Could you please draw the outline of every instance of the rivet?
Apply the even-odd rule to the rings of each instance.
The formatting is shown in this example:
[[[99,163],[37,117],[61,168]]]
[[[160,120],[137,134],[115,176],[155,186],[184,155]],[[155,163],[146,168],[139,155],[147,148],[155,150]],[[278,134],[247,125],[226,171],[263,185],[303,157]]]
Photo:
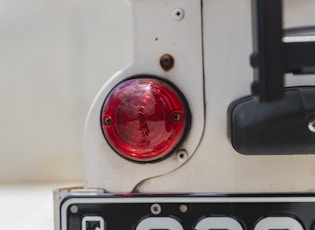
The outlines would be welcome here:
[[[176,157],[177,155],[177,159],[182,162],[186,161],[188,158],[188,153],[183,149],[182,149],[178,151]]]
[[[71,213],[76,214],[78,211],[78,207],[76,205],[72,205],[70,208]]]
[[[184,18],[185,14],[184,10],[180,8],[176,8],[173,12],[173,18],[178,21],[180,21]]]
[[[179,206],[179,208],[180,212],[185,213],[189,210],[188,209],[187,205],[183,204]]]

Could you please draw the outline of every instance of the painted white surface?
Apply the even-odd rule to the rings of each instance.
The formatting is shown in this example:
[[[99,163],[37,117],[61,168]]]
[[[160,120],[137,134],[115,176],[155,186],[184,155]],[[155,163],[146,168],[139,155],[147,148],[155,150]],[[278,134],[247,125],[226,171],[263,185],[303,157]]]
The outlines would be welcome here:
[[[189,135],[182,147],[187,151],[189,157],[193,157],[194,153],[198,146],[202,136],[204,124],[204,105],[203,82],[202,53],[201,13],[201,5],[199,1],[183,0],[166,1],[154,0],[133,0],[132,3],[135,39],[133,60],[131,64],[113,76],[103,87],[96,97],[90,109],[85,128],[84,140],[85,188],[104,188],[110,192],[131,192],[136,185],[144,180],[171,172],[185,163],[177,158],[175,154],[162,161],[144,164],[138,164],[126,160],[116,154],[108,144],[103,136],[100,123],[100,113],[106,97],[113,87],[123,80],[137,74],[146,74],[156,76],[170,80],[179,88],[186,97],[192,114],[192,123]],[[173,55],[175,60],[175,68],[165,73],[159,64],[160,57],[166,53]],[[185,10],[185,17],[181,20],[174,18],[173,12],[178,8]]]
[[[132,35],[129,2],[124,0],[117,1],[109,0],[78,1],[70,0],[63,1],[51,0],[0,0],[0,87],[1,123],[0,136],[1,140],[0,151],[0,182],[51,181],[70,181],[82,179],[82,133],[84,120],[89,106],[99,88],[111,75],[131,60]],[[251,44],[250,39],[250,19],[248,1],[242,0],[236,1],[204,0],[205,50],[210,60],[205,63],[207,75],[207,118],[206,137],[194,160],[178,171],[166,176],[147,182],[142,191],[171,191],[194,190],[228,191],[241,190],[251,191],[255,190],[272,191],[307,191],[314,190],[313,156],[303,157],[297,156],[283,157],[246,157],[235,154],[227,142],[225,134],[225,109],[230,100],[248,93],[252,77],[248,62]],[[286,8],[286,26],[310,25],[314,23],[314,0],[285,0]],[[308,76],[302,79],[289,77],[292,85],[313,82]],[[227,81],[233,87],[227,97],[220,97]],[[223,103],[221,109],[214,106],[218,100]],[[193,93],[194,89],[186,88],[187,93]],[[221,73],[229,78],[220,78]],[[145,54],[139,53],[141,57]]]
[[[246,156],[236,153],[227,139],[226,130],[226,114],[228,106],[233,100],[246,95],[250,94],[250,84],[253,78],[252,71],[249,65],[249,56],[251,52],[251,30],[250,1],[244,0],[205,0],[203,4],[204,42],[206,89],[206,128],[202,143],[195,154],[187,164],[175,171],[165,176],[149,180],[141,187],[144,192],[154,191],[159,192],[178,192],[182,191],[199,192],[224,192],[228,193],[249,192],[308,192],[315,191],[315,176],[314,165],[315,155],[275,156]],[[285,1],[286,27],[301,25],[315,24],[315,19],[309,9],[315,9],[315,2],[310,0],[298,1]],[[315,85],[315,76],[301,77],[295,77],[289,76],[288,85],[308,84]]]
[[[185,9],[185,2],[152,0],[152,1],[137,0],[135,6],[135,59],[131,66],[114,76],[105,86],[94,102],[86,128],[86,147],[85,151],[86,169],[85,187],[100,187],[112,192],[129,192],[138,181],[143,180],[137,189],[142,192],[260,192],[309,192],[315,190],[314,172],[313,168],[315,156],[244,156],[235,152],[228,140],[226,134],[226,114],[228,105],[235,99],[250,94],[250,87],[253,77],[252,70],[249,65],[249,56],[252,50],[250,1],[244,0],[204,0],[202,13],[203,23],[203,30],[204,50],[205,97],[206,101],[205,133],[197,150],[186,164],[176,166],[172,157],[160,163],[153,164],[139,165],[123,160],[110,150],[95,122],[100,110],[101,97],[105,98],[107,93],[115,84],[131,73],[144,73],[150,68],[154,74],[157,70],[157,64],[149,61],[159,53],[167,52],[170,48],[174,53],[183,51],[169,46],[156,47],[153,41],[152,31],[159,32],[159,21],[164,22],[166,16],[169,11],[167,6],[176,3],[181,8]],[[315,24],[315,18],[308,14],[311,8],[315,10],[315,2],[310,0],[293,1],[287,0],[285,4],[285,27]],[[182,85],[188,100],[192,103],[199,103],[194,98],[201,90],[193,84],[184,85],[187,79],[175,83]],[[288,76],[287,85],[315,84],[315,78],[309,77],[296,77]],[[190,32],[189,36],[181,36],[182,42],[198,36],[195,24],[184,24],[185,30]],[[174,23],[163,23],[175,40],[178,35],[177,31],[182,29],[179,25],[174,27]],[[203,113],[199,113],[192,108],[194,122],[203,120]],[[182,54],[196,50],[194,45],[188,43]],[[187,67],[187,61],[185,65],[179,65],[176,70],[180,72]],[[201,12],[193,11],[191,17],[199,18]],[[196,134],[191,131],[190,138]],[[141,16],[146,19],[141,21]]]

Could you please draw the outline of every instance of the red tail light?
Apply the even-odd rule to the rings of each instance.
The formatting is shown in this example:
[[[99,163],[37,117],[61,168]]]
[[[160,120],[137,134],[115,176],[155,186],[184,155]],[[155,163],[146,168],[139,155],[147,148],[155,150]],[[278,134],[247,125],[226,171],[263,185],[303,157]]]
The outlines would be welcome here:
[[[101,119],[103,132],[108,142],[117,153],[124,157],[132,160],[145,162],[157,160],[164,157],[173,151],[180,143],[188,130],[190,121],[190,113],[186,102],[181,94],[175,88],[164,81],[153,78],[138,78],[124,81],[115,87],[108,96],[103,106]]]

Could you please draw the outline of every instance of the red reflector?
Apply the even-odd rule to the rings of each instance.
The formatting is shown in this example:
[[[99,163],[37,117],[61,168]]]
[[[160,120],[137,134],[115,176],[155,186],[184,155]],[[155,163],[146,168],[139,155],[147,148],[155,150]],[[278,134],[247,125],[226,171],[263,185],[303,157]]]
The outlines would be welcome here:
[[[124,81],[115,87],[108,96],[104,104],[102,111],[102,126],[103,132],[108,142],[117,153],[124,157],[132,160],[145,162],[159,159],[165,156],[171,152],[178,146],[188,127],[187,123],[189,115],[188,107],[186,110],[186,104],[174,88],[162,80],[145,78],[137,78]]]

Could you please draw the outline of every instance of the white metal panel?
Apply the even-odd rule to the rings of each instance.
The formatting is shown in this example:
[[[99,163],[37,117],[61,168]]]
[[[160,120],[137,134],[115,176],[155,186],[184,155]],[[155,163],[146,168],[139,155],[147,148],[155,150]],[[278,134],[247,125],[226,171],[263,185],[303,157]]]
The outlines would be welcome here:
[[[206,122],[205,133],[197,151],[188,163],[174,172],[167,175],[149,180],[142,184],[140,191],[145,192],[220,192],[228,193],[234,192],[306,192],[315,191],[315,174],[314,167],[315,155],[265,156],[244,156],[235,152],[228,140],[226,133],[227,127],[226,116],[228,105],[237,98],[250,94],[250,85],[253,78],[253,74],[249,64],[249,56],[252,50],[251,31],[251,17],[250,0],[204,0],[203,5],[204,62],[205,74],[206,108]],[[310,11],[315,9],[315,2],[310,0],[287,0],[285,4],[285,27],[315,24],[315,17]],[[288,76],[287,85],[315,85],[315,76],[296,77]]]
[[[86,121],[84,140],[85,188],[103,188],[111,192],[130,192],[137,184],[146,179],[168,173],[183,165],[185,161],[178,160],[175,154],[165,160],[150,164],[138,164],[126,160],[116,154],[107,143],[101,131],[100,116],[103,103],[110,90],[121,81],[131,76],[139,74],[148,74],[162,77],[170,80],[186,95],[192,114],[192,123],[189,135],[183,146],[190,158],[194,153],[202,136],[204,125],[204,97],[203,84],[201,14],[201,2],[188,0],[132,0],[132,4],[134,19],[134,59],[131,64],[107,81],[96,97],[92,105]],[[159,65],[160,57],[166,53],[173,55],[175,62],[175,67],[166,73]],[[185,16],[181,19],[176,17],[173,11],[177,9],[183,10]]]

